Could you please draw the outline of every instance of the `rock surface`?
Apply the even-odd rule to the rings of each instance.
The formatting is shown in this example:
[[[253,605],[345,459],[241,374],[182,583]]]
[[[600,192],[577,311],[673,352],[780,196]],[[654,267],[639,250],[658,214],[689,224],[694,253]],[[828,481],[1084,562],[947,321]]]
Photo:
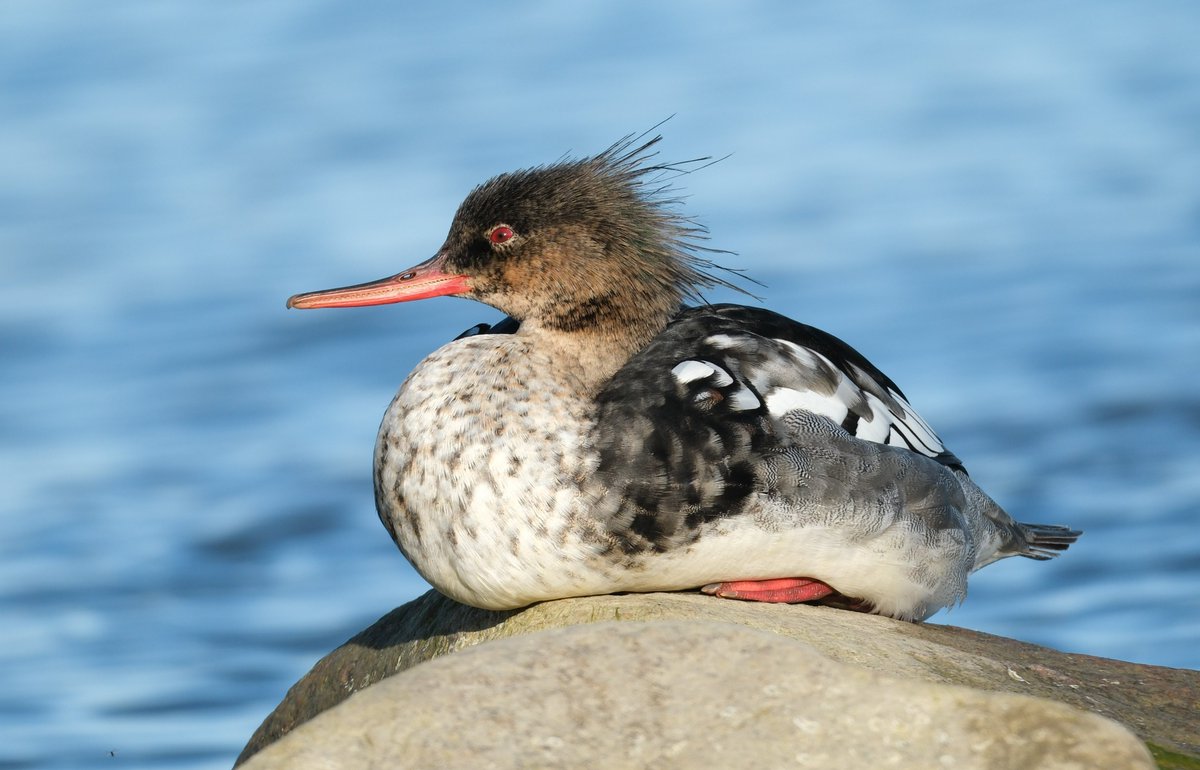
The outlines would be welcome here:
[[[603,621],[682,621],[733,624],[805,643],[836,662],[867,669],[891,677],[1047,698],[1120,721],[1152,746],[1162,767],[1200,767],[1200,673],[1062,653],[1033,645],[951,627],[914,624],[822,607],[749,604],[684,593],[589,597],[548,602],[518,611],[494,612],[465,607],[431,592],[392,612],[323,659],[291,691],[257,731],[239,758],[239,763],[352,694],[426,660],[490,640]],[[371,699],[386,698],[423,669],[389,681]],[[861,729],[844,737],[849,744],[867,738]],[[806,651],[786,654],[807,658],[813,653]],[[471,653],[481,653],[496,645],[489,644]],[[446,658],[447,662],[466,656],[462,653]],[[527,680],[534,678],[535,669],[524,673]],[[777,670],[791,665],[776,660]]]
[[[245,765],[246,770],[391,767],[464,768],[586,767],[717,768],[807,767],[812,768],[1154,768],[1150,755],[1138,739],[1115,722],[1044,699],[894,678],[830,660],[811,646],[780,635],[714,622],[653,621],[589,624],[498,641],[422,665],[364,691],[262,751]]]

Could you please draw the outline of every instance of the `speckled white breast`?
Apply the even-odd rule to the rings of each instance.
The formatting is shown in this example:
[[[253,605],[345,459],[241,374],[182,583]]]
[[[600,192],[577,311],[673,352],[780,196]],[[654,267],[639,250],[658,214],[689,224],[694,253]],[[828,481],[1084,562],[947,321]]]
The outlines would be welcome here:
[[[597,555],[606,539],[581,487],[596,462],[583,446],[592,421],[589,401],[579,398],[571,380],[521,336],[494,334],[453,341],[428,357],[406,380],[384,416],[376,448],[376,494],[379,513],[408,559],[431,584],[451,597],[480,607],[517,607],[542,599],[611,590],[607,570]]]

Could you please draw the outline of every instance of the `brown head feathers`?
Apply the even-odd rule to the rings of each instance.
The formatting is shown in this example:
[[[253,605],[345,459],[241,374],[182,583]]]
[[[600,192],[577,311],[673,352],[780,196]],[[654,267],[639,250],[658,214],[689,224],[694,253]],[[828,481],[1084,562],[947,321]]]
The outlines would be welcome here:
[[[716,252],[703,245],[707,230],[678,212],[670,182],[707,158],[671,164],[652,163],[661,135],[644,141],[644,135],[626,137],[596,156],[502,174],[475,188],[460,205],[443,248],[447,269],[470,275],[474,290],[467,294],[523,320],[561,331],[593,329],[607,336],[625,336],[610,326],[629,326],[640,341],[654,335],[685,300],[704,302],[701,290],[718,286],[743,290],[711,271],[725,270],[704,256]]]

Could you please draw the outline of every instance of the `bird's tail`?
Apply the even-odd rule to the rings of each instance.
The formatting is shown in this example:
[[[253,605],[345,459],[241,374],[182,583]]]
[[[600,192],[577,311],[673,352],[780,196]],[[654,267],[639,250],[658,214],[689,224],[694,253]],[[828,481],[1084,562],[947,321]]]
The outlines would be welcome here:
[[[1024,536],[1026,542],[1025,547],[1018,551],[1018,555],[1037,560],[1046,560],[1057,556],[1077,540],[1082,532],[1065,526],[1022,523],[1018,523],[1018,527]]]

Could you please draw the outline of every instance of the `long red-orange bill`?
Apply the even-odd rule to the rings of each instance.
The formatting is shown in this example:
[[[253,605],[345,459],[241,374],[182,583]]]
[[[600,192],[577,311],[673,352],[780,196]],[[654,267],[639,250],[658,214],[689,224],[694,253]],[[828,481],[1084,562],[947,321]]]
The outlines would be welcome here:
[[[442,258],[438,255],[402,273],[376,281],[345,287],[294,295],[287,301],[287,307],[305,309],[315,308],[368,306],[401,302],[461,293],[469,288],[467,276],[444,272]]]

